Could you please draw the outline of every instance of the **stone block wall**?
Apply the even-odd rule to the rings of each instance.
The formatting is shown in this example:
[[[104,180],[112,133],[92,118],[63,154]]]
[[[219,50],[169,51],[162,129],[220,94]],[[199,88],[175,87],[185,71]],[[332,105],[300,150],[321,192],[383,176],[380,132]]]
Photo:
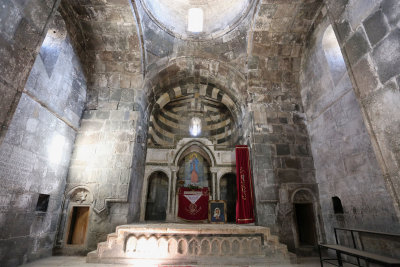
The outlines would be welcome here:
[[[371,139],[373,148],[388,191],[391,195],[398,220],[400,216],[400,175],[400,162],[398,146],[400,127],[399,107],[398,103],[400,99],[399,85],[400,63],[399,48],[400,40],[399,17],[400,2],[395,0],[364,1],[358,0],[327,0],[328,13],[330,17],[339,41],[349,72],[350,77],[353,83],[355,95],[360,105],[366,127]]]
[[[107,234],[114,231],[116,226],[127,223],[139,218],[140,191],[142,186],[146,149],[144,131],[147,131],[147,111],[144,105],[146,99],[143,95],[142,90],[141,56],[140,47],[134,15],[130,5],[130,1],[117,1],[112,5],[90,1],[83,3],[79,3],[75,1],[63,1],[61,5],[65,19],[71,28],[76,30],[75,36],[84,36],[84,42],[81,41],[88,80],[88,100],[75,143],[67,180],[66,193],[69,197],[73,197],[77,188],[85,188],[93,198],[93,203],[83,203],[90,206],[89,225],[85,243],[81,246],[70,247],[67,243],[67,239],[70,211],[73,206],[80,204],[68,199],[68,204],[64,208],[57,247],[62,249],[61,253],[68,253],[73,251],[82,253],[96,248],[98,242],[105,240]]]
[[[323,221],[328,242],[334,242],[333,227],[340,227],[357,228],[389,232],[394,231],[399,227],[390,196],[385,186],[383,176],[376,159],[368,133],[364,124],[363,117],[338,44],[324,8],[320,13],[313,32],[303,54],[300,79],[301,93],[307,120],[307,125],[310,136],[312,152],[319,192]],[[333,196],[340,197],[344,210],[344,214],[335,214],[332,201]]]
[[[4,0],[0,9],[0,17],[1,21],[0,30],[0,41],[1,45],[0,52],[0,94],[2,97],[0,100],[1,109],[0,110],[0,142],[4,138],[16,108],[19,102],[20,97],[44,37],[44,34],[53,15],[58,6],[59,1],[55,0],[49,1],[31,0],[27,1],[20,1]]]
[[[313,161],[299,88],[299,76],[302,51],[306,36],[314,20],[314,16],[311,10],[319,10],[322,1],[299,1],[295,3],[286,2],[277,4],[269,1],[261,1],[253,26],[252,38],[247,67],[248,71],[248,106],[252,115],[252,136],[251,141],[253,173],[255,193],[257,224],[271,227],[272,231],[278,233],[281,241],[289,245],[290,249],[294,251],[296,234],[291,230],[295,227],[293,217],[293,204],[286,185],[294,185],[292,192],[297,188],[309,187],[314,188],[315,180]],[[313,195],[314,202],[318,196]],[[289,196],[282,198],[281,194]]]
[[[0,266],[14,266],[41,257],[51,255],[58,226],[69,163],[76,132],[86,99],[86,81],[79,60],[74,51],[67,33],[62,18],[58,14],[50,25],[49,30],[34,64],[6,135],[0,146],[0,181],[2,185],[0,189]],[[39,194],[49,195],[48,207],[46,212],[36,210]]]

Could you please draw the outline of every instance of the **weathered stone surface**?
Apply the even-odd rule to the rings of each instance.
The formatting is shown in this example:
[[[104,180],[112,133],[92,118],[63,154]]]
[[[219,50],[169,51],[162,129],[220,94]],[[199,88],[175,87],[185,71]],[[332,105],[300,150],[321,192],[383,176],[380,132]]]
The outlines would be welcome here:
[[[363,56],[370,50],[370,45],[365,34],[364,30],[360,26],[357,30],[349,39],[345,45],[345,47],[344,47],[348,57],[351,64],[354,64]]]
[[[111,263],[116,264],[121,263],[125,264],[137,262],[138,259],[143,260],[143,264],[157,262],[163,264],[224,264],[233,264],[242,263],[246,264],[285,263],[289,262],[289,256],[286,247],[278,242],[278,238],[270,234],[270,228],[255,226],[224,225],[152,224],[136,224],[119,226],[116,233],[108,235],[107,241],[99,244],[97,250],[88,254],[87,261],[94,263]],[[148,229],[152,229],[152,234],[148,235]]]
[[[211,34],[206,42],[199,35],[190,40],[166,31],[143,8],[141,1],[83,1],[61,0],[62,19],[55,19],[56,31],[51,33],[39,49],[58,1],[15,1],[5,0],[0,8],[0,95],[0,123],[8,134],[0,149],[6,170],[14,159],[15,170],[6,173],[12,189],[0,195],[1,221],[7,225],[1,235],[5,237],[0,246],[15,249],[4,256],[11,267],[23,260],[47,255],[53,246],[56,226],[61,225],[56,242],[62,253],[81,253],[101,241],[118,225],[139,220],[147,141],[158,138],[153,144],[173,144],[188,133],[181,116],[169,115],[163,105],[173,101],[186,117],[204,109],[214,123],[206,125],[217,147],[230,150],[233,144],[248,144],[251,150],[257,224],[270,226],[294,252],[299,243],[293,206],[300,203],[312,203],[315,212],[318,240],[323,242],[332,225],[353,226],[361,220],[363,227],[389,232],[399,225],[391,203],[398,207],[399,183],[398,120],[393,111],[397,109],[399,82],[398,50],[399,36],[399,2],[394,0],[342,0],[254,1],[240,18],[239,24],[231,25]],[[90,196],[84,204],[92,207],[86,244],[75,251],[67,251],[65,244],[70,208],[78,204],[75,192],[77,187]],[[71,164],[53,165],[46,156],[50,136],[56,132],[67,141],[65,152],[70,153],[73,137],[64,135],[65,123],[78,131]],[[42,188],[57,193],[50,202],[55,215],[51,217],[35,216],[31,211],[35,203],[36,193]],[[339,38],[339,45],[331,56],[321,45],[321,39],[328,25],[328,15]],[[188,251],[195,253],[203,245],[213,251],[234,249],[234,243],[223,242],[218,246],[188,241]],[[340,216],[331,213],[331,194],[339,195],[345,203],[345,214]],[[57,218],[64,188],[69,193],[60,224]],[[345,58],[334,56],[342,48]],[[19,183],[31,176],[33,182]],[[84,102],[87,108],[80,122]],[[25,156],[24,161],[16,158],[18,153]],[[170,136],[172,129],[177,129],[177,135]],[[18,227],[12,224],[13,220],[21,222]],[[9,213],[9,207],[13,207],[18,211]],[[58,31],[65,26],[69,33]],[[63,183],[68,171],[66,189]],[[220,114],[233,114],[228,119]],[[151,119],[151,114],[156,114],[157,120]],[[23,100],[18,101],[24,88]],[[363,194],[373,197],[365,200]],[[323,218],[326,230],[319,218]]]
[[[382,11],[379,10],[372,15],[363,22],[366,33],[372,46],[373,46],[381,40],[390,30],[390,28],[386,21],[385,17],[382,12]]]
[[[6,96],[0,100],[1,109],[0,116],[0,143],[5,135],[16,108],[30,70],[33,64],[42,40],[43,41],[47,19],[53,15],[59,3],[58,1],[45,1],[33,0],[21,2],[6,0],[2,5],[0,12],[1,23],[0,30],[1,47],[0,52],[0,83]]]
[[[379,76],[382,83],[384,83],[394,76],[399,75],[400,61],[400,56],[398,52],[400,48],[400,30],[398,29],[391,32],[389,36],[378,45],[374,50],[372,56],[376,63]]]
[[[316,29],[313,34],[313,41],[303,59],[303,73],[300,80],[304,105],[307,116],[307,124],[310,135],[312,152],[316,173],[316,177],[319,187],[319,195],[326,236],[329,242],[334,241],[332,231],[328,230],[337,225],[345,227],[358,227],[386,231],[390,231],[387,226],[381,228],[385,222],[390,221],[392,225],[396,225],[393,229],[399,226],[395,219],[395,213],[386,209],[387,205],[393,205],[389,193],[385,188],[383,176],[379,169],[379,164],[373,152],[372,145],[364,124],[360,106],[357,101],[355,93],[351,87],[345,90],[339,89],[340,85],[327,84],[323,77],[331,75],[330,66],[325,58],[324,48],[321,44],[322,39],[329,24],[326,18]],[[358,63],[353,65],[353,73],[362,98],[374,93],[380,84],[372,59],[368,55],[361,58]],[[332,209],[332,196],[337,196],[341,199],[344,209],[344,215],[335,215]],[[328,96],[320,109],[314,106],[322,105],[319,98],[313,98],[311,94],[319,94],[313,90],[319,90]],[[316,73],[316,68],[321,74],[318,78],[308,79],[306,73]],[[342,80],[347,80],[346,84],[350,84],[350,79],[346,71],[343,75]],[[342,92],[339,94],[326,94],[330,90]],[[371,218],[376,218],[369,221],[363,219],[366,215]],[[374,195],[366,200],[363,195]],[[371,190],[371,186],[380,190]],[[351,39],[346,45],[355,41]],[[338,52],[337,56],[341,56],[340,49]],[[363,199],[362,204],[357,199]],[[352,61],[358,61],[354,57]]]
[[[0,256],[0,266],[13,266],[42,257],[51,255],[58,226],[66,178],[76,132],[72,127],[78,127],[86,96],[86,81],[79,62],[69,40],[64,23],[58,23],[62,19],[58,14],[55,20],[51,25],[45,40],[46,49],[51,49],[51,53],[41,51],[47,55],[37,57],[30,74],[21,98],[3,142],[0,146],[0,180],[2,184],[0,191],[1,224],[2,225],[0,248],[2,252]],[[36,205],[40,194],[49,194],[50,198],[47,211],[43,212],[36,211]]]

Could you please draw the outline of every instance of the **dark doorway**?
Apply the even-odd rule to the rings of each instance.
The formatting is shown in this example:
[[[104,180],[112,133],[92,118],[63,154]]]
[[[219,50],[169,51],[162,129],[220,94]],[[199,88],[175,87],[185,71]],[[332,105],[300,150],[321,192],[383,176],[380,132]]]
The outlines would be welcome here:
[[[86,234],[88,225],[89,213],[89,207],[73,207],[71,216],[70,227],[68,237],[68,244],[77,245],[83,245],[85,242]]]
[[[220,183],[220,195],[222,201],[223,199],[226,203],[227,221],[228,222],[235,222],[236,220],[236,190],[237,192],[236,185],[236,175],[232,173],[228,173],[230,174],[226,174],[221,178]]]
[[[306,203],[302,204],[295,204],[295,210],[299,240],[300,245],[308,245],[315,246],[317,243],[316,233],[315,222],[314,212],[312,203]]]
[[[168,199],[168,177],[162,172],[156,172],[150,175],[148,190],[146,207],[145,220],[154,221],[165,221],[166,217],[166,211]]]

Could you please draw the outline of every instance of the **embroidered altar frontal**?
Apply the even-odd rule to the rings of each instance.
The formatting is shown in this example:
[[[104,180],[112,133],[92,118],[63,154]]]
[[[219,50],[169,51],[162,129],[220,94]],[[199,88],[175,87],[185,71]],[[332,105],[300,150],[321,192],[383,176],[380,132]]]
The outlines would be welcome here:
[[[241,224],[253,223],[254,221],[253,193],[251,177],[250,159],[249,150],[247,146],[242,145],[240,146],[236,146],[236,157],[237,179],[237,191],[236,216],[236,223]]]
[[[207,220],[208,216],[208,207],[209,193],[208,188],[204,188],[195,190],[187,188],[181,187],[178,192],[179,200],[178,217],[179,217],[185,220],[192,221],[196,221]]]

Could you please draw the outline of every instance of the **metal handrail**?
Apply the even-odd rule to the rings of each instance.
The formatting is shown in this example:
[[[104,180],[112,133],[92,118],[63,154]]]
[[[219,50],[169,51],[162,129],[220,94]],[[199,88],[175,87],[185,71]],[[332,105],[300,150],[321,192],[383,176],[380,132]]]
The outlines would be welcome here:
[[[355,239],[354,232],[361,233],[373,234],[374,235],[387,236],[400,238],[400,234],[392,234],[381,232],[371,231],[367,230],[355,229],[346,228],[334,227],[334,232],[335,236],[336,244],[339,245],[337,233],[338,230],[350,232],[352,238],[354,249],[358,249],[356,244]],[[364,250],[363,245],[361,239],[360,240],[361,246],[361,250]],[[360,267],[360,260],[361,259],[357,258],[357,262]]]
[[[351,231],[355,232],[359,232],[371,234],[387,236],[396,237],[400,238],[400,234],[396,234],[381,232],[366,230],[351,228],[346,228],[334,227],[335,231],[338,230]]]

